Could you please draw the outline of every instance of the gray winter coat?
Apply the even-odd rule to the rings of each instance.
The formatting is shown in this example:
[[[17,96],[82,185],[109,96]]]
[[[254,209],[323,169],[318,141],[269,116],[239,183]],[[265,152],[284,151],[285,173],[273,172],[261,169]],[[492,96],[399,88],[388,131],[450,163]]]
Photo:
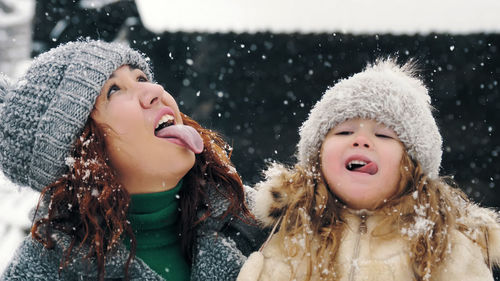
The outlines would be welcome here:
[[[210,192],[209,196],[214,212],[197,229],[196,245],[194,247],[193,263],[191,269],[191,281],[235,280],[241,267],[246,260],[246,256],[260,246],[261,243],[267,234],[257,227],[243,222],[231,216],[220,218],[228,206],[229,202],[215,192]],[[88,246],[84,245],[80,250],[77,244],[71,256],[72,260],[69,265],[59,272],[59,268],[64,252],[71,240],[66,234],[55,234],[54,238],[58,243],[54,249],[47,249],[39,242],[28,236],[17,251],[14,258],[4,272],[0,280],[97,280],[97,266],[94,260],[89,261],[84,258],[88,251]],[[105,269],[105,280],[120,280],[124,278],[124,267],[130,252],[121,243],[114,253],[106,258]],[[131,281],[165,280],[151,269],[139,258],[135,257],[131,263],[128,272]],[[253,205],[254,190],[246,187],[247,204]]]

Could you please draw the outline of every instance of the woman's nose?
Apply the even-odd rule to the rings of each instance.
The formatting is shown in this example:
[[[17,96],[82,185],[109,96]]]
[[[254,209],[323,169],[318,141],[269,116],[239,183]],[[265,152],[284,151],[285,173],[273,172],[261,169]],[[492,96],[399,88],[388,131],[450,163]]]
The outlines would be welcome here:
[[[362,134],[357,134],[352,144],[353,147],[358,147],[371,148],[372,146],[370,139]]]
[[[162,86],[158,84],[150,83],[138,83],[137,88],[141,105],[144,108],[150,108],[159,103],[164,92],[164,90]]]

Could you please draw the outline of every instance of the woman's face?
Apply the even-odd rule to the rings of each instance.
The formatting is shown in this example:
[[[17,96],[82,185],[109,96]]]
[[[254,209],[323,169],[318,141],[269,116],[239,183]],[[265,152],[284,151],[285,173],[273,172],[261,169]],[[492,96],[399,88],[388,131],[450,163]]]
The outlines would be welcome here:
[[[104,85],[98,98],[91,116],[104,132],[107,151],[111,165],[116,171],[120,181],[130,194],[157,192],[170,189],[175,186],[184,175],[193,167],[195,160],[194,152],[182,141],[175,137],[158,137],[155,131],[159,123],[166,121],[178,125],[182,124],[182,120],[178,106],[172,96],[164,90],[162,86],[149,82],[146,75],[140,70],[125,65],[116,70]]]
[[[373,209],[383,204],[384,200],[394,195],[399,186],[401,161],[403,154],[403,146],[395,132],[389,128],[372,120],[352,119],[339,124],[328,133],[321,147],[321,171],[331,191],[348,206],[355,209]]]

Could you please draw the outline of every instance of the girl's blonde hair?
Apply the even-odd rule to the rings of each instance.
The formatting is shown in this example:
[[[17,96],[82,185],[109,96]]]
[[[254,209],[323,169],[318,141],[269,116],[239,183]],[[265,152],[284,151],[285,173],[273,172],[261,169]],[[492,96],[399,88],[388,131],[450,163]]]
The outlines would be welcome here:
[[[411,252],[410,261],[416,280],[427,280],[430,276],[431,272],[441,264],[449,251],[448,234],[454,228],[467,235],[468,228],[456,220],[462,217],[469,202],[465,194],[460,190],[451,186],[451,180],[446,178],[431,179],[425,175],[420,164],[412,159],[405,150],[399,170],[401,179],[396,193],[377,207],[376,211],[385,214],[384,219],[372,230],[371,235],[378,238],[389,239],[398,236],[407,240]],[[282,250],[289,257],[303,257],[308,261],[306,280],[311,280],[313,274],[323,280],[340,280],[337,259],[343,233],[347,226],[342,216],[347,207],[330,191],[321,174],[297,165],[293,168],[284,170],[274,181],[271,192],[275,200],[280,201],[283,207],[269,210],[272,217],[282,216],[280,228],[276,235],[283,239]],[[425,220],[424,228],[416,229],[415,224],[416,219]],[[470,238],[486,250],[486,240]],[[301,240],[305,243],[295,243]]]

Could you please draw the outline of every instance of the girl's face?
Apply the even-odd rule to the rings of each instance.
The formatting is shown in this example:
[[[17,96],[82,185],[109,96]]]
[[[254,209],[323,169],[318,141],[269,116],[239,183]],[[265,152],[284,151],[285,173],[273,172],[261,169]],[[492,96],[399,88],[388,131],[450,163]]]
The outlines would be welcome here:
[[[400,165],[403,154],[403,146],[396,134],[393,130],[373,120],[357,119],[352,119],[339,124],[328,133],[322,145],[320,154],[321,168],[322,173],[331,191],[349,207],[355,209],[373,209],[383,204],[384,200],[389,198],[396,192],[400,179]]]
[[[149,82],[146,75],[140,70],[125,65],[116,70],[104,85],[98,98],[91,116],[104,130],[107,151],[111,165],[116,171],[120,181],[129,193],[146,193],[163,191],[174,187],[185,174],[193,167],[195,160],[195,154],[176,138],[163,138],[155,136],[155,130],[160,121],[171,119],[169,123],[182,124],[180,112],[175,100],[160,85]]]

